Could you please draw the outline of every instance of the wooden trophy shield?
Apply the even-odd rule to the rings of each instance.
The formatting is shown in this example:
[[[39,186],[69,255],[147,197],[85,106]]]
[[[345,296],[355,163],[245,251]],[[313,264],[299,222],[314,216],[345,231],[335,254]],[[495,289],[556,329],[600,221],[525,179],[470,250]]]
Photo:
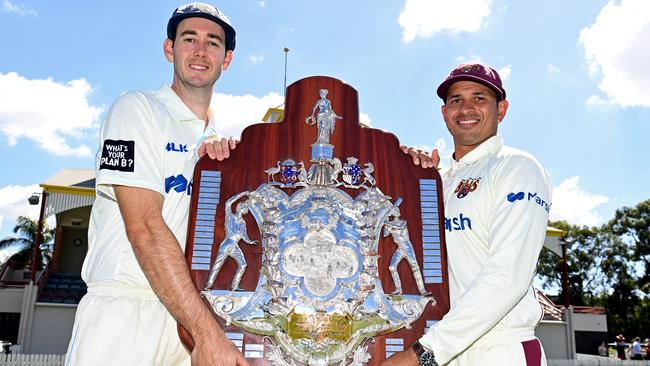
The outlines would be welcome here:
[[[283,122],[251,125],[243,131],[241,141],[228,159],[221,162],[204,157],[197,163],[193,181],[191,210],[185,254],[194,283],[218,318],[226,334],[244,354],[252,365],[377,365],[393,353],[406,349],[449,310],[447,264],[444,237],[442,182],[436,169],[424,169],[413,164],[411,157],[401,151],[399,141],[393,134],[359,124],[358,95],[354,88],[334,78],[315,76],[297,81],[287,88]],[[179,326],[179,333],[186,347],[192,350],[193,342],[187,331]]]

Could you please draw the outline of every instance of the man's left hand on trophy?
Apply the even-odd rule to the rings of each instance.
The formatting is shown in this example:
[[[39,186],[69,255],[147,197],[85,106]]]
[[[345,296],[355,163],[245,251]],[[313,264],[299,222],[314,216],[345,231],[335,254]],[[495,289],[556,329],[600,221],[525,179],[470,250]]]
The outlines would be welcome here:
[[[203,157],[206,153],[211,159],[215,160],[222,161],[230,157],[230,151],[235,149],[236,146],[239,141],[236,140],[231,137],[227,139],[215,136],[213,137],[209,137],[203,140],[198,151],[199,157]]]
[[[400,147],[403,152],[411,156],[415,165],[419,165],[425,168],[438,168],[440,160],[439,154],[437,149],[433,149],[433,150],[430,154],[425,151],[402,145]]]
[[[379,366],[415,366],[420,365],[417,354],[409,347],[405,352],[400,352],[393,355],[389,358],[381,362]]]

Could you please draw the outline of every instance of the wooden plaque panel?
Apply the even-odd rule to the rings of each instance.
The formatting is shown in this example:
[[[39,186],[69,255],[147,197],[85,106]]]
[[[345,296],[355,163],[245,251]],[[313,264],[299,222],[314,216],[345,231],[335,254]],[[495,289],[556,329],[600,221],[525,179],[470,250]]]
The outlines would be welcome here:
[[[193,180],[192,203],[185,254],[195,286],[201,291],[207,280],[209,269],[198,269],[202,260],[193,254],[197,221],[197,208],[203,171],[219,171],[221,177],[220,190],[214,222],[214,236],[209,264],[210,268],[224,236],[224,206],[228,198],[242,191],[253,191],[268,180],[265,169],[277,166],[277,162],[290,158],[297,162],[304,161],[307,167],[311,158],[311,144],[316,141],[317,127],[305,124],[305,118],[311,115],[314,104],[319,98],[319,89],[326,89],[334,111],[343,118],[337,122],[329,143],[334,145],[334,156],[345,162],[346,157],[355,156],[362,162],[373,162],[376,186],[394,201],[399,197],[404,198],[400,208],[403,219],[407,220],[411,239],[421,270],[426,271],[423,261],[423,230],[422,207],[425,206],[420,184],[421,180],[435,181],[434,205],[437,210],[435,217],[424,224],[436,225],[439,236],[439,270],[434,272],[437,283],[426,283],[426,289],[432,293],[438,303],[434,306],[428,305],[420,319],[413,323],[411,328],[376,337],[374,343],[368,342],[372,358],[367,365],[377,365],[393,350],[399,350],[400,339],[405,350],[424,333],[427,324],[440,319],[449,309],[446,249],[444,242],[444,213],[442,205],[442,181],[436,169],[424,169],[413,164],[411,158],[400,150],[400,143],[394,134],[359,125],[358,92],[351,86],[331,77],[313,76],[298,81],[287,87],[284,120],[278,123],[262,123],[249,126],[242,132],[241,141],[228,159],[221,162],[204,157],[197,164]],[[246,245],[242,242],[240,247],[249,263],[240,285],[244,290],[255,291],[261,266],[262,245]],[[396,247],[391,237],[381,237],[379,243],[379,273],[384,291],[388,293],[395,289],[388,267]],[[408,262],[404,259],[398,267],[404,294],[419,294]],[[230,257],[224,265],[215,282],[214,289],[229,289],[237,265]],[[230,334],[243,334],[242,342],[235,342],[247,354],[249,344],[264,344],[263,337],[240,329],[233,325],[223,329]],[[248,233],[251,239],[261,241],[260,234],[254,219],[247,214]],[[179,326],[179,335],[188,349],[193,349],[193,342],[186,330]],[[252,365],[271,365],[263,359],[247,358]],[[354,198],[364,190],[342,189]],[[386,338],[398,346],[386,349]],[[290,195],[297,189],[283,189]],[[395,121],[395,123],[408,123],[408,121]]]

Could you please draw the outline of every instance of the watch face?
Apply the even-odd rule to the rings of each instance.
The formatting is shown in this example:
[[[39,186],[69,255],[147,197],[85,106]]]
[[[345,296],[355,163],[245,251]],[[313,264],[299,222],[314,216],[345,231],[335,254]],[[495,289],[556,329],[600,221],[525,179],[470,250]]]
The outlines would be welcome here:
[[[429,352],[423,352],[419,357],[419,364],[422,366],[439,366],[437,362],[436,363],[435,358],[433,354]]]

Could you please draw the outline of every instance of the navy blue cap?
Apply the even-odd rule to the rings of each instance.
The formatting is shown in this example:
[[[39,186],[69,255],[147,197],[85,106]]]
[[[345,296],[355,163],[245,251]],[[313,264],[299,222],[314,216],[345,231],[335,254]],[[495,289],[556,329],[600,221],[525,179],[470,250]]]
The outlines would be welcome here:
[[[178,25],[182,20],[193,17],[198,17],[210,20],[220,25],[224,30],[226,38],[225,42],[226,50],[234,50],[236,43],[236,33],[229,20],[218,8],[212,5],[198,2],[195,2],[179,6],[173,13],[167,25],[167,36],[170,40],[174,40],[175,38]]]

